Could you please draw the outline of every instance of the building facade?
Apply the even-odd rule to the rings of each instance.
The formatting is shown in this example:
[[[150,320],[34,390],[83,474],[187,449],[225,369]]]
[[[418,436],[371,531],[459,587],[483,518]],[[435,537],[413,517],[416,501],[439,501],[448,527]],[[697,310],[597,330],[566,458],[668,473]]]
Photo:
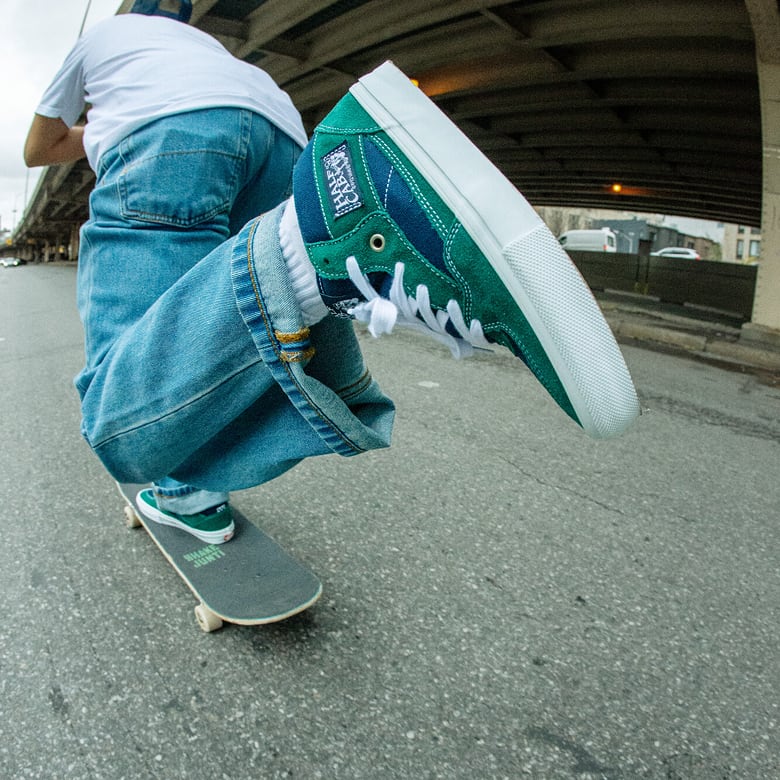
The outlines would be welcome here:
[[[723,259],[732,262],[754,264],[758,262],[761,249],[761,232],[759,228],[740,225],[726,225],[724,230],[723,247]]]

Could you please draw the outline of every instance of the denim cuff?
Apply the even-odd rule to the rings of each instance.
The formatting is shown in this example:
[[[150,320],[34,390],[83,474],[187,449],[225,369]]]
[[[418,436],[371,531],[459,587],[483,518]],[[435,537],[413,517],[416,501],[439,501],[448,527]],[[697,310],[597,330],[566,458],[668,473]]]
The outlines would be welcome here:
[[[229,501],[229,493],[208,491],[186,486],[188,492],[172,495],[166,490],[158,489],[156,482],[153,486],[153,490],[159,509],[179,514],[188,515],[196,514]]]
[[[279,242],[279,224],[286,204],[282,205],[249,223],[234,240],[232,262],[232,281],[238,308],[264,364],[302,418],[301,422],[317,435],[322,445],[322,453],[329,452],[349,456],[373,449],[389,446],[394,418],[394,404],[382,392],[367,370],[350,320],[329,315],[315,325],[306,328],[290,281]]]
[[[229,494],[225,492],[215,492],[200,489],[178,481],[170,477],[166,477],[158,481],[153,482],[153,491],[159,508],[165,510],[179,514],[195,514],[210,508],[229,501]]]

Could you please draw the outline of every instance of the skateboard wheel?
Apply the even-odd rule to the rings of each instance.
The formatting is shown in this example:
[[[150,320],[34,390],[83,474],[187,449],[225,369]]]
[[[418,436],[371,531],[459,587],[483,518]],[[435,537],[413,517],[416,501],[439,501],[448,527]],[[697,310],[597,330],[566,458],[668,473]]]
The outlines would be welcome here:
[[[222,619],[210,610],[203,604],[199,604],[194,610],[198,624],[203,631],[207,633],[220,629],[223,624]]]
[[[125,521],[126,527],[131,529],[139,527],[142,524],[135,510],[131,506],[126,506],[124,510],[125,516]]]

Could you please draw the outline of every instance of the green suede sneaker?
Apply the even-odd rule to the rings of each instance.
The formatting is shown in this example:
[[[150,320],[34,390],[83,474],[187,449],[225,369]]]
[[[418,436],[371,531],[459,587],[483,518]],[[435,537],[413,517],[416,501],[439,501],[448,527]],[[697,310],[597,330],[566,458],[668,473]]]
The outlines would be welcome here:
[[[175,527],[188,532],[207,544],[220,544],[228,541],[234,536],[234,525],[229,504],[224,503],[198,514],[188,515],[175,514],[159,508],[152,489],[146,489],[139,492],[136,501],[138,509],[146,518],[158,523]]]
[[[294,170],[293,199],[303,243],[315,270],[321,297],[330,311],[366,322],[373,336],[389,333],[397,325],[427,332],[448,346],[457,358],[495,343],[511,349],[530,369],[564,411],[595,438],[611,437],[623,431],[640,413],[633,382],[612,333],[583,278],[541,219],[509,181],[401,71],[388,62],[358,81],[319,125]]]

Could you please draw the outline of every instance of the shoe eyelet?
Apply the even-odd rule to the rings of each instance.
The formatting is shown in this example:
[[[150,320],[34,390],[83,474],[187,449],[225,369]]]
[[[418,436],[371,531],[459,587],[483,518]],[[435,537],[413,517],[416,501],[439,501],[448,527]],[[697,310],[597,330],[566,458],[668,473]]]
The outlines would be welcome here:
[[[381,252],[385,249],[386,243],[385,237],[381,234],[376,233],[371,236],[369,240],[370,248],[376,252]]]

